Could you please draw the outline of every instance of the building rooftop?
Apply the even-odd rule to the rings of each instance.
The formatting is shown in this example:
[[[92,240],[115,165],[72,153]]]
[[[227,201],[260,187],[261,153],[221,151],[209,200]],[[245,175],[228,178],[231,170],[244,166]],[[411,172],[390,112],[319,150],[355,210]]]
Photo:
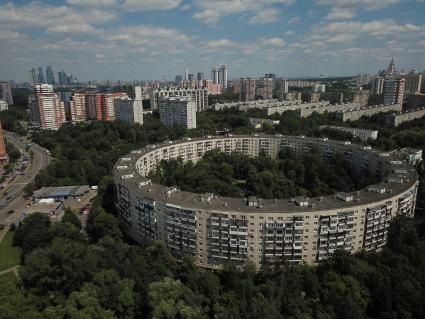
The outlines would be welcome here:
[[[90,191],[90,189],[89,185],[82,185],[78,186],[74,186],[52,187],[44,187],[34,192],[33,197],[34,198],[52,198],[75,197],[82,196],[85,194]]]
[[[177,145],[189,141],[193,142],[210,139],[225,139],[225,135],[219,137],[189,138],[177,141],[168,141],[158,145],[151,145],[139,150],[132,151],[130,155],[123,156],[114,166],[114,177],[120,179],[120,184],[135,192],[139,192],[147,198],[165,201],[169,203],[195,209],[216,209],[221,211],[248,212],[256,213],[291,212],[319,211],[333,209],[348,209],[352,207],[364,205],[379,201],[384,202],[396,194],[404,192],[417,182],[417,174],[414,168],[402,157],[396,152],[379,152],[364,146],[342,142],[332,141],[332,143],[341,143],[355,149],[366,151],[382,158],[391,164],[392,170],[386,178],[377,184],[371,185],[361,190],[348,193],[340,193],[312,198],[304,198],[299,197],[287,199],[258,199],[258,205],[248,206],[246,198],[239,198],[225,197],[214,195],[207,201],[201,199],[201,194],[183,191],[175,187],[170,188],[165,186],[153,183],[148,179],[137,172],[135,165],[139,158],[153,150],[173,144]],[[302,139],[306,141],[325,141],[317,138],[287,136],[292,139]],[[282,138],[282,136],[276,136],[264,135],[264,138]],[[254,137],[238,135],[229,137],[246,138]],[[263,137],[257,133],[255,137]],[[118,165],[125,168],[117,169]]]

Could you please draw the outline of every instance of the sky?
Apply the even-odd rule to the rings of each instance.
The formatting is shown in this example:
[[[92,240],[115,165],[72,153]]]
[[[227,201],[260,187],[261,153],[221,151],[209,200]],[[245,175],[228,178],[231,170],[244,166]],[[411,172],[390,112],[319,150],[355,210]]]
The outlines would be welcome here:
[[[0,1],[0,80],[29,81],[29,68],[51,65],[57,78],[57,72],[63,70],[81,80],[151,80],[174,79],[175,75],[184,74],[186,67],[190,73],[203,72],[207,78],[211,78],[211,67],[226,64],[229,69],[229,77],[253,76],[258,77],[268,73],[274,73],[280,77],[355,75],[359,73],[374,73],[388,65],[393,56],[398,69],[425,71],[425,0],[72,0],[32,1]]]

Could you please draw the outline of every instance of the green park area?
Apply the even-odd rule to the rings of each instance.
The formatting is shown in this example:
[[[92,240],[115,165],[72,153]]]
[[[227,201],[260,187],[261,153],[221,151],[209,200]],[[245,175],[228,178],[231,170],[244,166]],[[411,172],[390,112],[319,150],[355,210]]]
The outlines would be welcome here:
[[[8,232],[1,242],[0,245],[0,272],[18,265],[20,262],[21,248],[12,246],[13,240],[13,232],[9,231]]]
[[[17,279],[14,272],[10,271],[12,272],[8,272],[2,275],[0,275],[0,282],[5,283],[9,283],[15,285],[17,284]]]

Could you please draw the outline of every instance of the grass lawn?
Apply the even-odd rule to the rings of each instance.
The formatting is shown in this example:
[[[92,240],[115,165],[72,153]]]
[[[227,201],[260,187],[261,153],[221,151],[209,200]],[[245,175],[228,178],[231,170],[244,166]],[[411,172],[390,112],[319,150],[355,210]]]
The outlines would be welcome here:
[[[14,273],[15,272],[8,272],[8,273],[1,275],[0,276],[0,282],[9,282],[15,285],[17,284],[17,279]]]
[[[13,238],[13,232],[9,231],[8,232],[0,244],[0,271],[2,271],[12,267],[17,266],[20,262],[21,249],[18,247],[14,247],[12,246]]]

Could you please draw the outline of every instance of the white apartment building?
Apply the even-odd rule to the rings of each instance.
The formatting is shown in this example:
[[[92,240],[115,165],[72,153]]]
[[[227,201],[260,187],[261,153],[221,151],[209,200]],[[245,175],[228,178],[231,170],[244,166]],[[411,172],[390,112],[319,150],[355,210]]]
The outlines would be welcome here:
[[[123,97],[121,98],[115,99],[114,103],[115,113],[115,119],[129,124],[143,124],[143,109],[142,100],[136,100],[138,99],[133,100],[127,97]]]
[[[5,101],[0,99],[0,111],[8,110],[8,103]]]
[[[70,115],[71,121],[72,123],[83,122],[87,120],[86,111],[86,94],[84,93],[75,93],[72,97],[70,103]]]
[[[378,135],[378,130],[373,130],[358,128],[349,127],[329,126],[322,126],[321,129],[326,128],[334,129],[339,131],[351,133],[354,137],[357,137],[362,141],[374,140],[377,139]]]
[[[388,105],[378,105],[365,107],[343,111],[336,112],[336,118],[344,122],[349,120],[351,121],[355,121],[359,119],[363,116],[369,117],[375,114],[381,113],[392,112],[390,111],[397,112],[402,112],[402,104],[390,104]]]
[[[157,110],[159,107],[159,100],[163,97],[191,97],[195,103],[196,107],[196,113],[208,109],[208,89],[203,88],[187,89],[179,89],[162,89],[158,90],[156,89],[151,92],[150,99],[151,110]]]
[[[384,89],[384,78],[380,77],[377,77],[371,80],[372,92],[373,94],[378,95],[382,94]]]
[[[164,97],[160,99],[159,106],[160,119],[162,123],[166,126],[173,126],[177,125],[185,127],[189,129],[196,128],[196,105],[191,97],[177,97]]]

